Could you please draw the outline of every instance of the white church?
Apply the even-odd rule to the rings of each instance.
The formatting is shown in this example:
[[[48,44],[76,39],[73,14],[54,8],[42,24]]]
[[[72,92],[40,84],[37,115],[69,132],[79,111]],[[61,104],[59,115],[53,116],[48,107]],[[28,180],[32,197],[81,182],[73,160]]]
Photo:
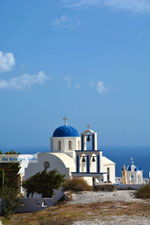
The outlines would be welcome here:
[[[53,133],[52,137],[50,137],[50,152],[38,153],[36,155],[38,159],[36,163],[29,163],[25,165],[22,164],[21,175],[22,179],[24,180],[32,176],[38,172],[43,171],[45,168],[50,171],[56,169],[60,173],[65,174],[65,179],[70,179],[73,177],[81,177],[87,181],[91,186],[93,183],[115,183],[115,163],[103,155],[102,150],[98,150],[97,145],[98,147],[97,138],[97,133],[90,129],[89,126],[80,136],[78,131],[73,127],[67,124],[68,118],[64,117],[65,124],[57,128]]]

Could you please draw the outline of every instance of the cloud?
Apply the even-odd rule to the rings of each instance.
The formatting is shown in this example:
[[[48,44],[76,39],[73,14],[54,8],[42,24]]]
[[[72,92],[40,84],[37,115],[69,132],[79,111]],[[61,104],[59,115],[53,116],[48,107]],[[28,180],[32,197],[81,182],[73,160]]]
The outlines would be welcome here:
[[[63,16],[55,18],[53,22],[52,21],[51,25],[57,27],[66,28],[73,31],[73,30],[79,26],[80,24],[80,22],[75,22],[71,19],[73,18],[68,17],[67,15],[63,15]]]
[[[81,88],[80,82],[79,84],[78,82],[75,86],[75,88],[79,89],[80,88]]]
[[[7,72],[11,70],[13,68],[15,64],[15,59],[13,53],[3,53],[1,50],[0,52],[0,72]]]
[[[113,7],[113,8],[125,11],[129,11],[133,13],[150,13],[150,0],[62,0],[62,1],[65,5],[65,6],[74,8],[89,7]]]
[[[80,83],[76,83],[73,81],[71,76],[69,75],[64,78],[64,79],[66,82],[66,86],[67,88],[71,88],[72,87],[73,88],[80,89],[81,86]]]
[[[108,92],[110,90],[108,88],[103,81],[100,81],[96,82],[92,81],[90,84],[91,89],[92,88],[96,88],[96,91],[100,93],[101,94]]]
[[[71,83],[72,79],[70,75],[69,75],[63,79],[66,81],[67,87],[68,88],[70,88],[71,87]]]
[[[43,72],[41,71],[34,75],[31,75],[26,73],[20,76],[12,78],[13,79],[0,79],[0,90],[9,89],[16,90],[20,90],[29,89],[33,86],[36,85],[40,85],[45,83],[45,81],[51,79],[51,77],[49,77]]]
[[[62,4],[63,2],[67,7],[71,7],[76,8],[82,7],[95,6],[100,4],[98,3],[102,0],[62,0]]]

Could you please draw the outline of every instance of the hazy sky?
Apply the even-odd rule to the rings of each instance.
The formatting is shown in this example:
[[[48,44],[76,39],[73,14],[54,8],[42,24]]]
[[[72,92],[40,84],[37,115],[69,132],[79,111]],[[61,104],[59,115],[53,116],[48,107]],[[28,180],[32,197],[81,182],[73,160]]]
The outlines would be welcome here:
[[[70,119],[69,123],[81,132],[90,124],[93,130],[97,131],[99,136],[99,145],[146,146],[150,146],[150,102],[149,98],[150,94],[150,0],[30,0],[1,0],[0,3],[0,149],[6,148],[31,147],[49,146],[49,138],[52,134],[55,128],[64,123],[62,119],[66,114]]]

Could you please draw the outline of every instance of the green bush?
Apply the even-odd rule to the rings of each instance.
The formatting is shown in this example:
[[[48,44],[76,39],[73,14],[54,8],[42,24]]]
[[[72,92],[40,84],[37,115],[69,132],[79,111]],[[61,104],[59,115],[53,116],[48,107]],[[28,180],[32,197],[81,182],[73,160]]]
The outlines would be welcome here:
[[[25,188],[27,191],[27,197],[29,197],[31,193],[32,198],[34,193],[42,194],[42,196],[43,198],[48,197],[52,197],[54,193],[54,189],[55,189],[59,190],[57,189],[61,188],[62,184],[65,181],[64,176],[66,175],[61,174],[56,170],[47,171],[46,169],[41,172],[39,172],[25,180],[24,182],[23,180],[22,187]]]
[[[136,195],[137,198],[144,198],[142,199],[150,198],[150,185],[146,185],[142,187],[137,190]]]
[[[115,189],[117,188],[113,185],[109,184],[103,184],[101,185],[97,185],[94,187],[94,191],[109,191],[109,192],[117,190]]]
[[[67,180],[63,185],[63,190],[66,191],[71,191],[75,192],[84,191],[90,191],[92,190],[91,186],[88,185],[88,184],[84,179],[80,178],[72,178],[74,179]]]
[[[1,214],[6,217],[15,212],[16,208],[18,208],[20,202],[18,197],[17,196],[16,190],[11,188],[4,188],[4,190],[0,190],[1,206]]]

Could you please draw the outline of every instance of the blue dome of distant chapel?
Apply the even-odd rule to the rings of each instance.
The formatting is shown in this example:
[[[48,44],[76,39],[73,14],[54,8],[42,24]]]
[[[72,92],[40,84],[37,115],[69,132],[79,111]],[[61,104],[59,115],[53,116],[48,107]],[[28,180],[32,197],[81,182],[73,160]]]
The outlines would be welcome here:
[[[127,170],[130,171],[138,171],[138,169],[135,165],[131,165],[129,166],[128,166]]]
[[[79,134],[77,130],[71,126],[67,125],[63,125],[65,126],[61,126],[56,129],[53,134],[53,137],[79,137]]]

